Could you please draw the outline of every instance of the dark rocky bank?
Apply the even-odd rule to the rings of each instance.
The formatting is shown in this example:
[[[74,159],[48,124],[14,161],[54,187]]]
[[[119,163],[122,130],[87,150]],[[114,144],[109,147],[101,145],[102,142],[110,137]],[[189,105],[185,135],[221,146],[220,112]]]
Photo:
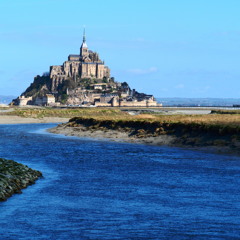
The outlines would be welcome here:
[[[100,120],[89,118],[76,117],[71,119],[70,119],[68,123],[62,125],[63,127],[72,128],[77,131],[78,127],[80,131],[82,131],[80,127],[84,127],[88,131],[92,132],[100,130],[104,132],[111,130],[118,132],[126,132],[129,137],[137,139],[137,140],[142,139],[143,144],[145,139],[151,139],[148,143],[153,145],[156,139],[166,136],[170,136],[171,140],[166,145],[181,147],[193,147],[205,149],[211,148],[217,150],[218,152],[240,154],[240,126],[223,125],[196,123],[183,123],[181,122],[173,123],[143,120]]]
[[[14,194],[17,193],[21,193],[21,190],[25,188],[30,185],[34,184],[36,180],[40,177],[42,177],[42,173],[39,171],[34,170],[24,165],[11,160],[7,160],[2,158],[0,158],[0,201],[4,201],[6,200]]]

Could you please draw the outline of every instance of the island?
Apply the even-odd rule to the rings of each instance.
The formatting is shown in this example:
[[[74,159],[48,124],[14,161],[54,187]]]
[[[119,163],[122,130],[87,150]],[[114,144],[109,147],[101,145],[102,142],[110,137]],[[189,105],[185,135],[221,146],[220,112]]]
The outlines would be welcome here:
[[[50,106],[84,106],[107,107],[155,107],[162,106],[155,99],[153,95],[142,93],[130,88],[127,82],[118,82],[110,74],[110,68],[106,66],[104,61],[100,59],[99,54],[96,52],[89,50],[86,41],[86,36],[84,31],[82,44],[81,45],[79,54],[70,54],[67,61],[66,61],[61,65],[56,65],[50,66],[50,71],[42,74],[42,76],[38,75],[34,78],[34,82],[17,98],[12,101],[12,105],[26,106],[27,105]]]

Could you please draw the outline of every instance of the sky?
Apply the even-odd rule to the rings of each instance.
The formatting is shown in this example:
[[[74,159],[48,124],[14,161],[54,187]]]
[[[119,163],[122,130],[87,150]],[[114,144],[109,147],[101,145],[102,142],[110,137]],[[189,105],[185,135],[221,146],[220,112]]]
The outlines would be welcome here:
[[[127,81],[132,89],[159,97],[167,97],[204,98],[208,97],[217,98],[240,98],[240,11],[240,0],[141,0],[89,0],[0,0],[0,95],[10,95],[19,96],[33,81],[34,77],[48,71],[51,65],[61,65],[67,58],[69,54],[78,54],[82,41],[83,29],[84,25],[86,29],[86,38],[89,49],[97,51],[106,64],[111,70],[111,75],[119,82]]]

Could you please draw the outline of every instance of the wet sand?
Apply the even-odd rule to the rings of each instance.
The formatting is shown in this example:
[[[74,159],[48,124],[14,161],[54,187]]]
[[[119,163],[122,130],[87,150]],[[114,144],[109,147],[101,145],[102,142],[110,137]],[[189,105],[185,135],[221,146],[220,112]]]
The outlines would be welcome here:
[[[180,147],[199,150],[209,152],[229,154],[240,155],[240,151],[237,149],[233,150],[227,146],[218,147],[220,146],[191,146],[182,144],[176,136],[172,135],[162,135],[154,137],[149,137],[139,138],[131,135],[127,132],[108,129],[102,130],[94,129],[96,130],[90,130],[83,126],[81,127],[68,127],[63,124],[61,124],[56,127],[48,130],[50,132],[56,134],[62,134],[68,136],[85,137],[89,138],[102,139],[107,139],[113,141],[120,142],[124,142],[144,144],[160,146],[165,145],[165,146]],[[52,117],[36,118],[27,118],[16,116],[0,115],[0,124],[22,124],[45,123],[65,123],[69,121],[69,118]]]
[[[107,129],[109,130],[89,130],[85,127],[84,126],[78,127],[68,127],[63,124],[47,130],[49,131],[49,132],[57,134],[62,134],[66,136],[86,137],[90,138],[101,139],[109,139],[113,141],[122,142],[139,143],[143,144],[158,145],[171,145],[175,138],[174,136],[164,135],[163,135],[156,137],[151,137],[139,138],[132,136],[130,136],[128,132],[113,130]]]
[[[23,124],[30,123],[28,124],[35,123],[57,123],[68,122],[69,118],[52,117],[36,118],[27,118],[16,116],[4,115],[0,115],[0,124]]]
[[[47,131],[56,134],[62,134],[66,136],[70,136],[83,137],[91,138],[99,140],[103,140],[107,139],[111,141],[120,142],[124,142],[142,144],[158,146],[180,147],[181,148],[200,151],[211,153],[220,154],[235,155],[240,156],[240,151],[237,149],[233,150],[228,146],[205,146],[207,145],[201,146],[192,146],[181,143],[181,139],[173,135],[161,135],[154,137],[149,137],[137,138],[139,137],[129,135],[129,132],[120,131],[108,129],[103,130],[93,129],[95,130],[90,130],[83,126],[77,127],[69,127],[64,124],[59,124],[58,126],[47,130]]]

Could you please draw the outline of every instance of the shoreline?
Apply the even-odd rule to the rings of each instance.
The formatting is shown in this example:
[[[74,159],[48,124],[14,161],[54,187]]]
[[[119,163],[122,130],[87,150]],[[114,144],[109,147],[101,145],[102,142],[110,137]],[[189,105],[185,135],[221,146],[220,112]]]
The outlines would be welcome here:
[[[41,118],[27,117],[23,117],[12,115],[8,115],[0,114],[0,124],[23,124],[46,123],[62,123],[54,128],[46,130],[49,132],[56,134],[62,134],[68,136],[84,137],[96,139],[106,139],[117,142],[122,142],[160,146],[178,147],[186,149],[197,150],[213,153],[236,155],[240,155],[240,141],[231,142],[229,138],[222,138],[222,136],[215,138],[210,134],[204,132],[200,129],[197,134],[193,134],[191,128],[186,130],[190,133],[182,132],[178,133],[179,129],[177,127],[173,127],[176,133],[172,134],[163,126],[154,130],[156,132],[149,132],[150,125],[147,123],[139,127],[139,122],[129,127],[129,122],[119,125],[114,122],[115,126],[112,126],[113,122],[111,120],[104,123],[100,121],[87,118],[72,118],[74,119],[59,117],[45,117]],[[186,126],[180,126],[184,128]],[[210,138],[210,144],[208,143]]]
[[[130,143],[147,145],[158,146],[162,146],[175,147],[192,150],[200,151],[209,153],[222,154],[235,155],[240,156],[240,151],[237,149],[233,150],[228,146],[215,146],[207,145],[203,146],[203,145],[196,146],[184,143],[182,141],[179,137],[172,135],[166,135],[168,134],[163,135],[143,137],[138,137],[133,135],[129,132],[119,130],[107,129],[90,129],[87,127],[82,125],[82,126],[73,127],[68,126],[68,123],[64,123],[52,128],[46,130],[49,132],[55,134],[62,134],[66,136],[84,137],[89,138],[101,140],[107,139],[116,142]]]
[[[170,145],[171,143],[175,138],[171,136],[167,136],[165,135],[158,138],[153,137],[139,138],[131,137],[127,132],[123,132],[114,130],[100,130],[98,129],[94,130],[90,130],[83,126],[79,127],[68,127],[63,124],[61,124],[53,128],[47,129],[48,132],[56,134],[62,134],[66,136],[86,137],[96,139],[109,139],[116,142],[120,142],[137,143],[141,144],[158,145]]]
[[[23,117],[11,115],[0,115],[0,124],[25,124],[42,123],[55,123],[68,122],[69,120],[69,118],[53,117],[34,118],[32,117]]]

